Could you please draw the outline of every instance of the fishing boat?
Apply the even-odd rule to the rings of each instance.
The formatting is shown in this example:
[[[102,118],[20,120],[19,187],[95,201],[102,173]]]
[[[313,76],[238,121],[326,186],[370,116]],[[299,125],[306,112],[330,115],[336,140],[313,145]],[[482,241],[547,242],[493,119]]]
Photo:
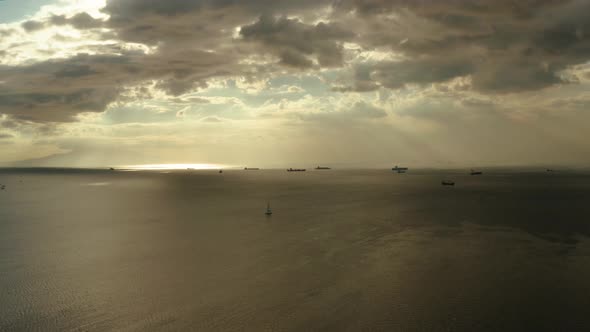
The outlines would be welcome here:
[[[265,215],[269,216],[272,215],[272,211],[270,205],[270,204],[271,203],[267,202],[267,206],[266,210]]]

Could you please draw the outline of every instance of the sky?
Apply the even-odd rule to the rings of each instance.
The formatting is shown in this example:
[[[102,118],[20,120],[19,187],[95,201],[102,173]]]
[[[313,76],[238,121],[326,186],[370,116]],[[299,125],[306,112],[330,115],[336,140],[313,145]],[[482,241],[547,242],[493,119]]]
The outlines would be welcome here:
[[[206,164],[259,167],[296,167],[326,164],[344,167],[389,167],[396,164],[414,167],[459,167],[557,165],[583,167],[590,165],[590,0],[298,0],[27,0],[0,0],[0,166],[47,166],[92,167],[150,164]]]

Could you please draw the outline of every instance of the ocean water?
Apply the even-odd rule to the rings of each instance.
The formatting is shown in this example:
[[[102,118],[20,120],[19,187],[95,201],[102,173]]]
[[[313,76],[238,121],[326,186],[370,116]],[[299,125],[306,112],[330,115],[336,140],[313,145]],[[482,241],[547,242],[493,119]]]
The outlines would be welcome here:
[[[288,173],[283,170],[225,171],[116,172],[85,170],[0,170],[0,182],[7,186],[0,194],[0,331],[463,331],[590,331],[590,174],[571,172],[539,173],[490,171],[481,176],[428,170],[396,174],[386,170],[309,171],[304,173]],[[442,178],[456,181],[456,187],[441,187]],[[263,214],[268,200],[274,212],[269,218]]]

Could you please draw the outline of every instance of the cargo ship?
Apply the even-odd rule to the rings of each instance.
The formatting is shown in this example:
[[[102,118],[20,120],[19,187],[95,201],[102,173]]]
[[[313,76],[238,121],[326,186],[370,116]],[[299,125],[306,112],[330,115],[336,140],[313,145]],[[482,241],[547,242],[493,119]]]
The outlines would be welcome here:
[[[392,171],[395,171],[399,173],[404,173],[409,169],[406,167],[400,167],[396,165],[396,166],[392,168]]]
[[[303,172],[307,170],[305,169],[290,168],[286,170],[289,172]]]
[[[245,167],[244,170],[248,170],[246,171],[251,170],[259,170],[259,168],[253,168]]]
[[[330,167],[318,166],[314,169],[319,170],[328,170],[332,169]]]

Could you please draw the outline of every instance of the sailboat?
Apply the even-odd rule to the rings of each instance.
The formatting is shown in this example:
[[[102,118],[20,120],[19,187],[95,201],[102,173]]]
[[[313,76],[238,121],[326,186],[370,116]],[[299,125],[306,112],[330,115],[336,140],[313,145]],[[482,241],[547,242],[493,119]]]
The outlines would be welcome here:
[[[267,208],[265,214],[268,216],[272,215],[272,211],[270,205],[270,204],[271,203],[267,202]]]

